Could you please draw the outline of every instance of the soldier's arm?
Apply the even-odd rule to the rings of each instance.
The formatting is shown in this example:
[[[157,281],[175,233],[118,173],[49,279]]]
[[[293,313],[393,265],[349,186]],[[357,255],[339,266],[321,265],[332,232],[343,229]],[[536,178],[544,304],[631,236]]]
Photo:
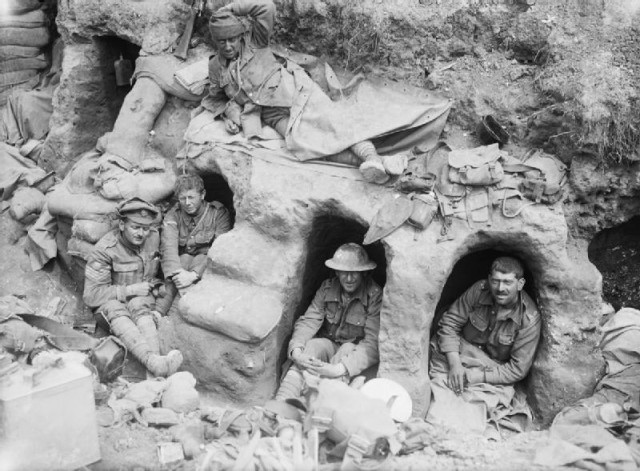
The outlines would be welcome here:
[[[215,238],[231,230],[231,220],[229,212],[223,205],[222,207],[216,208],[216,212],[214,221],[215,227]]]
[[[479,294],[480,285],[477,283],[472,286],[449,307],[442,317],[439,323],[438,334],[438,345],[441,352],[446,354],[451,352],[460,353],[460,345],[461,333],[469,317],[469,315]]]
[[[294,331],[289,345],[288,352],[290,358],[292,351],[296,348],[304,348],[306,342],[315,336],[321,327],[324,320],[324,305],[325,293],[329,280],[326,280],[321,286],[307,310],[296,322],[294,326]]]
[[[272,0],[236,0],[227,6],[236,16],[249,16],[253,21],[252,40],[257,47],[265,47],[269,45],[270,36],[273,30],[275,19],[275,6]]]
[[[371,295],[367,312],[367,317],[365,323],[365,336],[363,340],[358,343],[353,351],[340,360],[344,365],[350,377],[356,376],[366,369],[378,363],[379,361],[379,343],[378,339],[380,327],[380,311],[382,303],[382,290],[378,289],[375,293]]]
[[[161,264],[164,275],[168,276],[182,269],[179,256],[179,232],[178,223],[175,211],[171,210],[164,218],[161,240]]]
[[[527,374],[533,362],[541,331],[541,320],[539,312],[536,310],[532,312],[525,312],[522,328],[519,331],[512,347],[510,360],[504,364],[485,371],[485,382],[492,384],[512,384],[523,379]]]
[[[119,286],[112,284],[111,273],[111,268],[112,260],[105,250],[101,248],[96,248],[91,255],[87,263],[85,270],[85,283],[83,297],[84,302],[91,308],[98,308],[108,301],[113,300],[126,301],[127,294],[125,286]]]
[[[213,56],[209,61],[209,83],[208,94],[202,101],[201,106],[214,114],[214,118],[224,113],[229,99],[226,95],[224,89],[220,86],[219,81],[220,65],[215,63],[218,61],[217,56]]]

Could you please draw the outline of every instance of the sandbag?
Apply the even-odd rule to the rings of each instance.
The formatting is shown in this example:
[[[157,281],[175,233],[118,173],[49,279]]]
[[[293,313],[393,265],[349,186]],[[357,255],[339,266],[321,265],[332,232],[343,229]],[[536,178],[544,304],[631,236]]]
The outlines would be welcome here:
[[[48,65],[47,60],[43,54],[37,57],[29,58],[21,58],[5,60],[0,62],[0,69],[4,72],[10,72],[26,70],[32,69],[39,70],[45,69]]]
[[[19,221],[21,221],[31,214],[38,214],[41,212],[46,200],[44,194],[40,191],[31,187],[20,187],[14,194],[11,202],[10,213],[13,218]]]
[[[74,219],[76,218],[87,219],[95,218],[98,215],[107,215],[114,212],[119,201],[108,200],[95,193],[85,194],[80,195],[70,192],[66,185],[60,183],[54,190],[47,194],[47,200],[50,213],[55,216],[61,216]]]
[[[90,243],[96,243],[108,232],[115,227],[115,221],[114,219],[113,224],[109,218],[104,217],[96,220],[86,219],[75,219],[72,226],[72,236]]]
[[[19,14],[29,12],[33,10],[41,8],[42,4],[40,0],[3,0],[3,11],[12,14]]]
[[[81,258],[87,262],[94,248],[94,244],[73,237],[68,240],[67,251],[69,255],[75,256]]]
[[[99,161],[98,166],[99,170],[94,180],[94,185],[99,194],[107,199],[118,200],[138,197],[153,203],[159,202],[172,194],[176,179],[176,175],[171,165],[166,165],[164,159],[150,159],[141,161],[138,167],[134,167],[125,160],[106,153]],[[159,161],[165,164],[160,166],[146,165],[148,160],[155,162]],[[164,169],[157,171],[141,171],[140,168],[148,168],[152,170],[160,167]]]
[[[18,71],[4,72],[0,73],[0,91],[4,92],[5,91],[14,86],[28,81],[38,75],[38,71],[34,69],[30,69],[28,70],[22,70]]]
[[[45,25],[41,27],[30,28],[4,27],[0,29],[0,45],[10,45],[27,46],[44,47],[50,42],[50,34],[48,29]]]
[[[30,58],[38,56],[42,53],[42,49],[39,47],[28,46],[8,45],[0,45],[0,59],[1,61],[18,58]]]
[[[126,159],[135,166],[143,157],[143,153],[148,137],[148,133],[152,130],[156,119],[166,101],[166,93],[150,78],[143,77],[138,80],[130,92],[126,96],[117,119],[111,133],[107,133],[101,140],[101,144],[106,152],[117,155]]]
[[[46,25],[47,21],[46,15],[42,9],[37,9],[23,14],[5,15],[0,16],[0,27],[8,27],[31,28],[40,27]]]
[[[31,90],[38,84],[39,80],[39,76],[35,76],[23,83],[18,84],[11,87],[2,87],[5,89],[0,89],[0,106],[4,105],[16,91],[23,90]]]

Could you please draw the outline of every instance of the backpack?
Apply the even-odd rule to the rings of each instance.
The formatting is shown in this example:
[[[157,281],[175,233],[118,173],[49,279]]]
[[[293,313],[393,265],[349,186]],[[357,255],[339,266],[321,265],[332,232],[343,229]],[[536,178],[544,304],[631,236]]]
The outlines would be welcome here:
[[[535,150],[528,153],[522,161],[512,157],[507,159],[504,166],[504,170],[509,173],[516,173],[521,175],[519,187],[519,191],[528,199],[537,203],[553,204],[561,199],[563,195],[562,189],[567,180],[567,175],[568,171],[567,166],[554,157],[539,150]]]
[[[493,144],[488,146],[483,146],[471,149],[464,149],[452,150],[448,156],[449,171],[448,175],[451,182],[472,186],[485,186],[492,185],[501,181],[504,175],[504,171],[501,162],[504,153],[499,149],[498,144]]]

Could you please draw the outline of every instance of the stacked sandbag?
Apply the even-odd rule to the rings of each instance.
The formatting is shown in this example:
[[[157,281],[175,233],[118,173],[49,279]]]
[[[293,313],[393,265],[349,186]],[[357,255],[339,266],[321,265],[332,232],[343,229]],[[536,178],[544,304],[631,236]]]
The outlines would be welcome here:
[[[68,254],[87,260],[95,243],[118,225],[114,210],[122,200],[134,197],[138,197],[155,204],[169,197],[172,193],[176,178],[175,170],[169,161],[147,148],[146,157],[137,165],[133,165],[126,160],[115,155],[94,150],[87,152],[76,162],[63,181],[47,194],[47,203],[49,211],[54,217],[68,221],[71,225],[71,233],[68,242]]]
[[[26,220],[28,216],[40,214],[44,206],[46,198],[42,192],[36,188],[30,187],[21,187],[16,190],[13,196],[10,209],[10,215],[15,219],[22,222]]]
[[[44,49],[50,41],[50,35],[47,17],[39,0],[3,0],[3,13],[0,17],[0,106],[4,105],[10,93],[15,89],[31,89],[36,86],[39,80],[39,73],[48,66],[44,53]]]
[[[98,160],[97,172],[94,178],[94,187],[101,196],[109,200],[120,200],[138,197],[149,202],[154,203],[164,200],[172,194],[176,179],[176,175],[170,163],[164,158],[150,151],[147,158],[143,158],[138,165],[133,165],[126,160],[113,154],[106,153]]]

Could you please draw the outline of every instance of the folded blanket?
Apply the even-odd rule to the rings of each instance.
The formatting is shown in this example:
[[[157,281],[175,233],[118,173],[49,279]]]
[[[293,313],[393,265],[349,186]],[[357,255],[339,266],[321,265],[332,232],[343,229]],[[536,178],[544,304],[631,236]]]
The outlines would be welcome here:
[[[177,82],[192,93],[196,95],[200,95],[203,94],[206,86],[209,82],[208,71],[208,65],[209,59],[205,58],[189,65],[175,72],[174,77]]]

